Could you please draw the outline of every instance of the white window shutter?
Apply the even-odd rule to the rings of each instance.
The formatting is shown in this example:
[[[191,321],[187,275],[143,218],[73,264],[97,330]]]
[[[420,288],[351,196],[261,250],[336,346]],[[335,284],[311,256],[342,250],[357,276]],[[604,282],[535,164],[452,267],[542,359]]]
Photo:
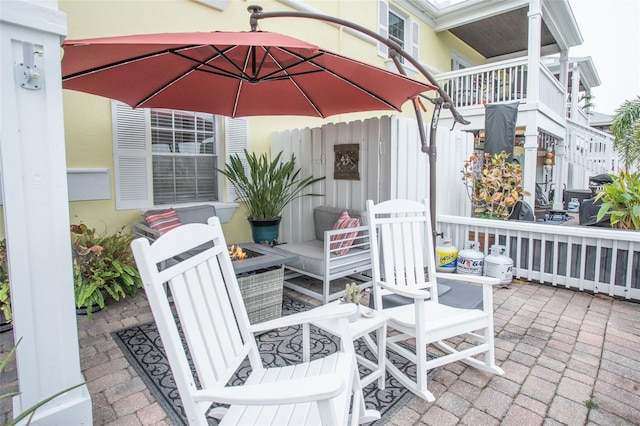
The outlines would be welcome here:
[[[147,109],[134,109],[121,102],[112,101],[113,154],[114,154],[116,209],[121,210],[152,207],[153,203],[153,198],[150,139],[150,128]]]
[[[419,29],[420,29],[418,21],[411,20],[411,41],[412,39],[411,46],[411,54],[413,58],[417,61],[419,61]]]
[[[388,40],[389,32],[388,28],[389,26],[389,6],[387,1],[383,0],[379,0],[378,3],[379,17],[378,15],[379,21],[378,34],[384,38]],[[388,48],[386,44],[378,42],[378,54],[386,59],[388,56]]]
[[[225,124],[225,135],[226,159],[225,163],[228,163],[230,157],[237,154],[242,159],[246,172],[247,168],[246,159],[244,155],[244,150],[248,148],[248,122],[247,118],[228,118],[227,116]],[[235,201],[239,196],[232,185],[227,181],[226,185],[227,193],[227,202]]]

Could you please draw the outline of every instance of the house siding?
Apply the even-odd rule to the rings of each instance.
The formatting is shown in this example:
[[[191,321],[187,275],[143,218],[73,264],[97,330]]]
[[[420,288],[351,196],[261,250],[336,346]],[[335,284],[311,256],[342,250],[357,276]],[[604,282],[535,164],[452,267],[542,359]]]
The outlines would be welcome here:
[[[222,11],[191,0],[112,2],[83,2],[60,0],[59,9],[67,14],[68,26],[68,39],[77,39],[143,33],[202,31],[249,31],[249,14],[246,9],[248,3],[232,1]],[[63,92],[67,162],[69,168],[107,168],[115,176],[112,134],[112,119],[109,99],[67,90]],[[278,18],[259,21],[259,29],[282,33],[314,43],[324,48],[382,67],[389,66],[378,54],[376,43],[352,35],[324,22],[306,19]],[[249,150],[268,153],[272,132],[289,129],[315,127],[330,123],[337,123],[380,116],[383,112],[339,115],[324,120],[300,117],[250,117],[248,126]],[[82,222],[100,229],[111,231],[130,226],[141,219],[140,209],[117,210],[114,187],[112,200],[70,202],[70,219],[72,223]],[[437,33],[408,10],[395,2],[391,2],[419,23],[419,55],[422,62],[433,68],[448,70],[452,48],[476,60],[477,55],[453,36]],[[298,2],[319,12],[342,18],[371,29],[378,29],[376,0],[370,0],[371,7],[362,7],[363,3],[342,0],[327,2]],[[250,239],[250,233],[243,209],[239,207],[230,222],[223,225],[231,243]],[[291,10],[286,1],[267,1],[261,3],[265,11]],[[411,106],[407,102],[402,115],[415,117]],[[424,120],[430,120],[431,107],[427,105],[428,109]],[[409,52],[413,46],[407,46]]]

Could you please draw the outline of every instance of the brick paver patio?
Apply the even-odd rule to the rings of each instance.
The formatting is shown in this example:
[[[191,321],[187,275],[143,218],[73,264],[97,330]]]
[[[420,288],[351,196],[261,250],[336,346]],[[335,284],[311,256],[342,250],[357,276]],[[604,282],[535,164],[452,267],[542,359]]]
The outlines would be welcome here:
[[[494,376],[479,372],[460,363],[450,364],[431,376],[429,386],[437,399],[431,404],[414,396],[387,424],[400,426],[413,425],[551,425],[556,424],[579,425],[631,425],[640,423],[640,304],[538,284],[515,282],[505,288],[496,288],[494,294],[497,362],[506,372],[504,376]],[[136,297],[109,304],[105,310],[94,314],[94,321],[89,325],[85,317],[78,316],[78,325],[82,367],[85,377],[94,380],[89,384],[93,405],[94,425],[170,425],[169,421],[110,336],[112,331],[153,320],[145,296],[142,292]],[[15,363],[10,363],[0,377],[0,394],[17,389]],[[4,353],[12,346],[12,333],[5,333],[0,336],[0,350]],[[10,408],[10,400],[0,401],[0,424],[5,424]]]

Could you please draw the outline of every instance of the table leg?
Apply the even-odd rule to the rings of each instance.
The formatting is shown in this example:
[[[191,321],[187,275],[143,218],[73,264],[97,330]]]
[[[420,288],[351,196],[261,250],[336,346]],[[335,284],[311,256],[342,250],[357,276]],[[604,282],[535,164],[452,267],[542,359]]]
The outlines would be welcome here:
[[[303,323],[302,326],[303,348],[303,362],[309,362],[310,360],[310,328],[309,323]]]

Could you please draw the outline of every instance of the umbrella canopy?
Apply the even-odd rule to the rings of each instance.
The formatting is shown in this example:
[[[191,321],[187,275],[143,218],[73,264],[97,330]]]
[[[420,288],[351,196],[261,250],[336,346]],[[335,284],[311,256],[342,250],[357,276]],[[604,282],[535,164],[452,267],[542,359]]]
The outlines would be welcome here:
[[[208,32],[152,34],[65,41],[62,64],[63,88],[81,91],[120,100],[135,108],[165,108],[213,113],[233,117],[263,115],[298,115],[324,117],[349,112],[384,110],[400,110],[403,103],[421,93],[435,87],[322,49],[312,44],[287,36],[269,32],[253,31],[249,32]]]

